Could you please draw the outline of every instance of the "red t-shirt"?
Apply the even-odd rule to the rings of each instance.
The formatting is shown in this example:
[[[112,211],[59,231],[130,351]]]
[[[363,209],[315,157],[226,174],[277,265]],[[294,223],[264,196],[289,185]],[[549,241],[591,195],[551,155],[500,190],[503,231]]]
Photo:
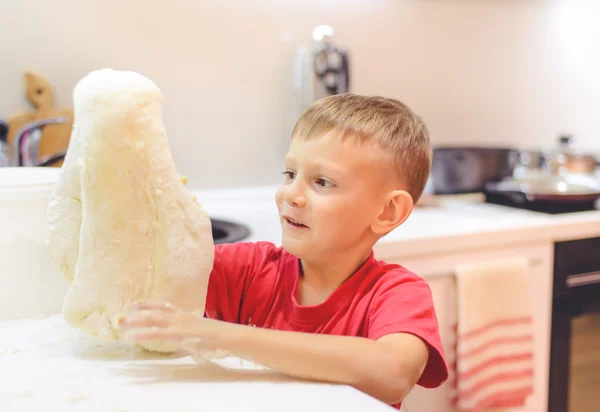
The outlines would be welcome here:
[[[427,365],[418,382],[420,386],[431,388],[439,386],[447,379],[448,375],[430,288],[424,280],[401,266],[376,260],[373,253],[363,265],[322,303],[314,306],[300,306],[296,300],[296,289],[300,271],[299,259],[269,242],[241,242],[216,245],[214,265],[210,278],[206,304],[206,316],[230,322],[280,330],[364,337],[375,340],[387,334],[402,332],[414,334],[424,340],[429,347],[429,357]]]

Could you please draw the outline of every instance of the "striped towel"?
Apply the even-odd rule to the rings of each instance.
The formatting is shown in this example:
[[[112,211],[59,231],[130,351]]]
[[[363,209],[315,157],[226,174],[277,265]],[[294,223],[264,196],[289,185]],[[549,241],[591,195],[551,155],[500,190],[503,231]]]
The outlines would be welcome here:
[[[532,310],[530,306],[528,260],[524,258],[511,258],[498,261],[457,266],[455,274],[456,302],[455,322],[451,322],[453,341],[449,362],[451,369],[449,382],[454,406],[457,410],[479,412],[494,408],[524,407],[527,397],[533,393],[533,379],[534,375]]]

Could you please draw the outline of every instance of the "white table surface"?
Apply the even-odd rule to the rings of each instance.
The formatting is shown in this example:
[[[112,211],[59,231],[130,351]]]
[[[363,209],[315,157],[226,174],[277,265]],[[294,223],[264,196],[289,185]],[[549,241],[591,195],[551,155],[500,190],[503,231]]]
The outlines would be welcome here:
[[[65,324],[59,314],[32,320],[0,321],[0,411],[157,411],[337,411],[390,411],[394,409],[348,386],[302,382],[290,379],[238,358],[225,358],[214,363],[200,364],[185,354],[171,355],[153,355],[120,344],[102,343],[84,335]]]

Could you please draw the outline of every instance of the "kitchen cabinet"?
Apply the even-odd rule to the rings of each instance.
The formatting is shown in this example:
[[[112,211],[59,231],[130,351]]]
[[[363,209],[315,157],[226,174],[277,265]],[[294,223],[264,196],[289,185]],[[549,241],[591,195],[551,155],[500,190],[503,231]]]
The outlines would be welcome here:
[[[534,394],[528,398],[525,407],[504,410],[514,412],[547,412],[550,334],[553,263],[553,242],[548,242],[516,243],[508,247],[486,248],[474,249],[457,253],[412,255],[404,249],[402,253],[403,257],[391,255],[381,256],[375,251],[378,258],[401,265],[425,278],[430,285],[439,322],[442,341],[447,358],[452,359],[450,339],[450,320],[448,316],[448,308],[455,303],[453,288],[453,269],[460,264],[494,260],[515,256],[524,256],[529,260],[532,283],[530,302],[533,310],[534,344],[534,363],[535,373]],[[450,402],[450,389],[447,383],[436,389],[427,389],[416,386],[407,398],[405,403],[407,411],[432,412],[440,412],[455,411]]]

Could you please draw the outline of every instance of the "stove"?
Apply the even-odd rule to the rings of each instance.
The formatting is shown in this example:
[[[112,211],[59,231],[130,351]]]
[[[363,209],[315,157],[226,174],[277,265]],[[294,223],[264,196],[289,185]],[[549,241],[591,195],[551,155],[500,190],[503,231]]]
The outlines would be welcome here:
[[[495,204],[515,208],[549,214],[553,215],[598,210],[598,205],[596,201],[577,202],[577,203],[562,202],[544,201],[538,200],[534,202],[521,201],[520,199],[511,197],[503,194],[491,193],[485,192],[485,203]]]

